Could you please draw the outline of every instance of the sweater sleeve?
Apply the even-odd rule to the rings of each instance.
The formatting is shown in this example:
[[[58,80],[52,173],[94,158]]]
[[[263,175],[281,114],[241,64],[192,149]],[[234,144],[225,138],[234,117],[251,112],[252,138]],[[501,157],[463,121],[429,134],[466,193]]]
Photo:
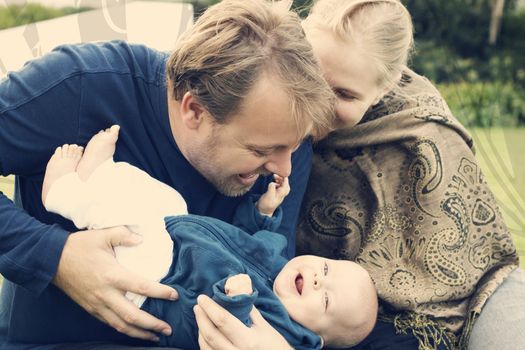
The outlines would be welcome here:
[[[67,50],[59,49],[39,59],[28,63],[20,71],[11,73],[4,80],[0,81],[0,175],[14,175],[30,180],[41,181],[46,164],[56,147],[65,143],[76,143],[78,131],[78,120],[81,101],[81,76],[78,65]],[[0,273],[8,279],[30,290],[38,293],[46,287],[54,276],[63,247],[69,233],[55,225],[44,224],[13,204],[7,197],[0,193]]]
[[[243,199],[237,208],[235,214],[233,221],[233,225],[238,227],[251,234],[261,230],[273,231],[277,231],[282,221],[283,211],[281,207],[278,207],[273,216],[267,216],[260,213],[257,209],[255,204],[260,196],[256,195],[250,195]]]
[[[310,174],[312,158],[312,145],[310,140],[306,140],[292,155],[292,172],[289,181],[291,189],[290,193],[285,199],[280,207],[283,211],[283,215],[281,223],[277,231],[287,237],[288,244],[285,257],[289,259],[295,257],[296,235],[296,230],[299,213],[304,194],[307,186]]]
[[[253,293],[250,295],[244,294],[231,297],[225,294],[225,288],[226,280],[230,277],[227,277],[213,284],[213,294],[212,299],[231,313],[246,325],[251,326],[252,322],[249,315],[258,296],[258,291],[254,289]]]

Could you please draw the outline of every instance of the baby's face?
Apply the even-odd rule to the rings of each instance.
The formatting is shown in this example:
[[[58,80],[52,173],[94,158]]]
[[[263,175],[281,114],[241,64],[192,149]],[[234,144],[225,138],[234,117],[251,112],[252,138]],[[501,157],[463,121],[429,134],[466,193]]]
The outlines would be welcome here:
[[[286,308],[292,319],[325,338],[324,334],[333,333],[335,324],[339,329],[348,331],[351,327],[348,321],[359,307],[360,302],[357,291],[361,286],[361,281],[369,275],[362,268],[353,262],[342,260],[333,260],[315,256],[306,255],[297,257],[288,262],[275,279],[274,292]]]

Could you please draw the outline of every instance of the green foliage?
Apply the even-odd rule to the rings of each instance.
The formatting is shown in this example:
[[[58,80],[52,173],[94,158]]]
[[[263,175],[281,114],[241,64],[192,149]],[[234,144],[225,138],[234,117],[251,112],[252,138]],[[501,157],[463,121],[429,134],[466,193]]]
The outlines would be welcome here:
[[[490,0],[402,0],[413,17],[416,40],[432,40],[440,45],[446,45],[461,56],[466,57],[484,57],[490,54],[490,48],[487,44],[488,40],[491,15]],[[506,0],[503,23],[508,21],[507,17],[512,16],[516,4],[516,0]],[[510,32],[506,34],[515,35]]]
[[[316,0],[294,0],[292,4],[292,10],[296,11],[300,16],[301,18],[305,18],[308,14],[310,8]]]
[[[70,7],[62,8],[57,8],[45,7],[38,4],[28,4],[24,6],[18,5],[13,5],[5,7],[0,7],[0,30],[6,28],[18,26],[44,20],[58,17],[88,10],[90,8],[74,8]]]
[[[447,46],[438,46],[432,41],[418,41],[416,44],[416,52],[411,61],[411,65],[414,70],[424,75],[433,81],[438,83],[449,82],[449,83],[466,81],[470,82],[487,81],[503,81],[515,83],[517,87],[525,88],[525,68],[523,65],[525,58],[524,54],[507,49],[496,50],[488,57],[484,59],[477,57],[463,57],[459,55]]]
[[[504,17],[502,24],[500,35],[499,47],[503,47],[513,51],[518,52],[525,54],[525,9],[521,9],[520,11],[516,11],[508,14]]]
[[[443,96],[459,120],[467,126],[510,126],[525,125],[525,11],[512,11],[514,4],[509,1],[502,22],[502,26],[497,44],[493,46],[488,45],[488,33],[490,11],[486,0],[451,0],[442,2],[437,0],[404,0],[413,16],[416,33],[416,52],[411,61],[412,69],[438,83]],[[475,15],[479,18],[470,18]]]
[[[476,126],[485,127],[504,126],[511,127],[521,125],[525,125],[525,91],[516,87],[516,85],[510,82],[464,82],[452,84],[439,84],[438,88],[454,114],[465,126]]]
[[[514,73],[520,78],[522,82],[525,80],[525,8],[520,11],[511,13],[503,19],[499,42],[495,50],[504,51],[507,55],[512,57],[517,68]],[[520,85],[525,87],[525,82]]]
[[[207,8],[208,7],[221,1],[222,0],[182,0],[187,3],[191,3],[193,5],[194,15],[195,18],[198,18]]]
[[[208,7],[212,5],[221,1],[222,0],[182,0],[192,4],[194,8],[195,18],[199,17],[206,9]],[[294,0],[292,4],[292,9],[298,13],[303,19],[308,13],[309,9],[315,0]]]
[[[483,52],[488,32],[490,19],[489,0],[449,0],[445,1],[441,0],[404,0],[403,2],[407,7],[412,15],[414,23],[415,34],[418,39],[438,41],[441,44],[445,43],[451,46],[455,50],[464,55],[478,55]]]

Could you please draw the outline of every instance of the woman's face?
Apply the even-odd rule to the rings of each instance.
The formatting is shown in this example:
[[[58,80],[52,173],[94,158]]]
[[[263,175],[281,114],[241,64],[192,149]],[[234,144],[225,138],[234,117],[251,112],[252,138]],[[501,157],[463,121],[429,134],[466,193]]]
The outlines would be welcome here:
[[[360,121],[369,107],[378,102],[382,95],[382,90],[378,83],[378,72],[371,59],[354,44],[343,41],[327,30],[312,28],[305,29],[307,38],[313,47],[314,53],[319,61],[325,78],[334,91],[337,97],[336,112],[338,118],[336,128],[354,126]]]

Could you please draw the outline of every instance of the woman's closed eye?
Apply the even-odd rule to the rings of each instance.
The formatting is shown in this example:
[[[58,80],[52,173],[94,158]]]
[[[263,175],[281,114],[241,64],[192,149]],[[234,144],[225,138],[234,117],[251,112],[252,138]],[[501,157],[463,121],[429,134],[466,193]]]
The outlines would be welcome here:
[[[342,89],[334,89],[334,92],[337,97],[343,100],[348,101],[352,101],[357,99],[358,98],[351,94],[346,90]]]

